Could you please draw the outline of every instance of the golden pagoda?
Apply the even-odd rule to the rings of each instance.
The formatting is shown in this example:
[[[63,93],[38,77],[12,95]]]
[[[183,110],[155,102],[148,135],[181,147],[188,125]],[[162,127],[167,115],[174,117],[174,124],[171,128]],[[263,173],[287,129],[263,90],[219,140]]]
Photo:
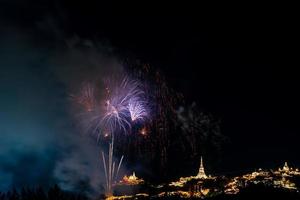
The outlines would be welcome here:
[[[205,175],[205,170],[204,169],[202,156],[201,155],[200,165],[198,173],[196,177],[194,178],[202,179],[206,179],[207,177],[206,173]]]
[[[205,170],[204,168],[202,156],[201,155],[200,164],[200,168],[199,166],[198,174],[195,176],[184,177],[180,177],[180,178],[178,181],[172,182],[168,185],[172,186],[183,187],[185,183],[193,179],[214,179],[214,177],[208,176],[205,174]]]
[[[143,181],[145,180],[138,178],[135,174],[135,172],[133,172],[133,174],[129,176],[125,175],[121,181],[120,182],[121,184],[132,185],[137,185],[145,182]]]

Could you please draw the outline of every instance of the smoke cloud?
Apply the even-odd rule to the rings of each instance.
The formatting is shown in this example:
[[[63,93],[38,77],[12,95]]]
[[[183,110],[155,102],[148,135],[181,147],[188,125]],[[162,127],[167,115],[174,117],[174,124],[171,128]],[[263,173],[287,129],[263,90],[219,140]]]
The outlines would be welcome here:
[[[41,186],[48,187],[56,183],[65,190],[84,192],[88,194],[97,194],[103,191],[102,184],[104,180],[104,175],[100,159],[101,148],[94,139],[87,135],[82,134],[83,130],[79,129],[70,107],[70,95],[80,84],[83,80],[90,79],[97,81],[98,78],[113,73],[122,73],[122,66],[113,53],[112,49],[106,45],[96,44],[87,40],[82,40],[75,36],[67,38],[57,30],[53,30],[57,33],[55,38],[48,39],[48,29],[44,28],[49,22],[36,25],[32,30],[9,28],[0,38],[0,64],[1,68],[0,79],[0,158],[0,192],[14,188]]]

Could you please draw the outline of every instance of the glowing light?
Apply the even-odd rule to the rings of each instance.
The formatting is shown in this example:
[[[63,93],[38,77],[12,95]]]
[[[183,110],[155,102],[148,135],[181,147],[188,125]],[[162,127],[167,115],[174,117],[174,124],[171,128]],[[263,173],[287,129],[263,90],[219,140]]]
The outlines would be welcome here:
[[[175,199],[176,198],[204,198],[211,195],[227,194],[234,195],[239,193],[242,188],[246,188],[250,184],[264,184],[268,186],[272,186],[275,188],[282,188],[294,191],[299,192],[299,187],[298,189],[297,184],[293,183],[293,176],[300,176],[299,171],[294,168],[289,167],[287,163],[285,163],[283,168],[279,170],[264,170],[260,168],[256,171],[241,176],[237,176],[229,179],[224,176],[218,177],[213,177],[209,176],[200,178],[199,176],[181,177],[179,181],[170,183],[166,191],[164,191],[164,185],[159,185],[154,188],[160,189],[154,194],[150,197],[156,198],[166,198],[170,197]],[[143,183],[143,180],[138,178],[134,172],[132,175],[128,176],[125,175],[121,181],[117,184],[123,185],[122,184],[129,186],[138,184]],[[142,195],[144,197],[149,197],[149,196],[149,194],[143,194],[139,193],[141,194],[137,194],[118,196],[113,197],[116,199],[135,199],[138,195]],[[222,187],[209,186],[205,183],[210,183],[212,182],[216,183],[220,183],[224,186]],[[200,173],[204,172],[203,165],[204,164],[200,164]]]
[[[144,183],[144,180],[139,178],[135,175],[135,172],[133,172],[133,174],[129,176],[126,176],[126,174],[120,182],[120,184],[132,185],[136,185]]]
[[[211,179],[215,179],[215,177],[211,177],[210,174],[208,177],[205,173],[205,172],[203,164],[202,156],[201,155],[200,164],[200,165],[198,173],[196,176],[182,177],[180,177],[180,179],[178,181],[172,182],[169,184],[170,186],[183,187],[187,182],[192,180],[195,179],[199,180],[202,179],[200,180]]]
[[[128,109],[130,113],[131,120],[133,121],[140,120],[144,120],[145,117],[147,117],[147,114],[145,106],[141,100],[132,98],[131,100],[130,98],[130,101],[128,105]]]
[[[140,134],[144,136],[148,135],[147,134],[147,130],[146,127],[144,127],[140,130]]]
[[[121,130],[126,134],[131,127],[131,121],[142,120],[146,115],[145,101],[143,97],[144,92],[141,89],[140,83],[136,80],[132,80],[125,76],[120,82],[116,81],[118,83],[113,83],[112,81],[108,81],[106,89],[106,95],[107,97],[105,101],[105,112],[104,116],[102,120],[103,125],[112,132],[116,130]]]

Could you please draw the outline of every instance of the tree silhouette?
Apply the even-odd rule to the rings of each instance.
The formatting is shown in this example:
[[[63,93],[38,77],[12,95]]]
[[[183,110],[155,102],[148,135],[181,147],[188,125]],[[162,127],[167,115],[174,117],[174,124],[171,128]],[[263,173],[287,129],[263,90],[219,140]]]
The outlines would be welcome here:
[[[52,187],[46,192],[40,187],[34,188],[23,188],[19,191],[18,192],[15,188],[11,191],[6,192],[0,192],[0,200],[87,200],[88,198],[82,194],[73,193],[61,190],[58,185],[55,185]]]

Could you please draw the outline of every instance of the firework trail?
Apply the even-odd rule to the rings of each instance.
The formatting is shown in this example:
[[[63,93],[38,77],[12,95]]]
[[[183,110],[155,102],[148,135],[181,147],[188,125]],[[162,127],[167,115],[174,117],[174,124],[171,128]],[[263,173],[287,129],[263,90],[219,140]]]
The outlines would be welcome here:
[[[89,82],[86,82],[82,83],[82,84],[78,95],[71,95],[71,98],[73,98],[75,102],[83,106],[84,111],[89,112],[93,111],[95,108],[96,103],[95,94],[95,89],[93,85]]]
[[[107,162],[105,158],[104,152],[102,152],[102,157],[104,169],[106,181],[106,192],[107,196],[111,196],[113,187],[112,189],[113,184],[117,181],[119,170],[122,164],[123,158],[125,156],[122,156],[119,162],[117,170],[115,172],[115,167],[116,165],[114,161],[113,160],[114,142],[113,138],[112,141],[109,145],[108,160]]]
[[[131,120],[133,121],[144,120],[147,116],[148,115],[146,109],[145,103],[141,100],[134,98],[135,99],[130,99],[130,101],[128,105],[128,109],[130,113]]]
[[[115,162],[112,161],[114,148],[114,133],[121,131],[126,134],[132,127],[131,123],[137,120],[143,120],[147,115],[145,105],[145,101],[143,97],[144,92],[141,89],[139,81],[129,79],[128,77],[125,77],[119,82],[106,81],[106,93],[104,111],[104,115],[100,121],[100,125],[111,133],[111,142],[109,146],[108,163],[107,168],[105,165],[105,171],[107,179],[106,178],[107,185],[106,190],[108,196],[112,194],[112,187],[113,183],[117,180],[119,171],[123,160],[123,155],[121,158],[118,165],[117,170],[116,168]],[[103,164],[106,165],[105,158],[103,152],[102,153]]]
[[[136,109],[132,108],[133,110],[139,114],[136,116],[141,116],[145,119],[143,115],[145,111],[147,116],[151,116],[151,120],[146,121],[144,126],[145,128],[139,129],[139,136],[133,141],[139,144],[129,145],[132,148],[137,148],[134,152],[138,153],[141,158],[147,157],[147,159],[157,163],[159,165],[158,169],[162,176],[166,171],[168,159],[168,150],[170,147],[172,142],[169,138],[174,138],[173,134],[177,131],[175,126],[177,118],[177,114],[176,111],[179,103],[182,99],[180,95],[170,88],[168,86],[164,77],[158,71],[154,70],[148,65],[141,66],[138,64],[136,65],[129,63],[129,67],[131,67],[131,73],[140,80],[141,80],[147,101],[147,110],[138,109],[138,105],[136,105]],[[136,118],[134,114],[132,119]]]

